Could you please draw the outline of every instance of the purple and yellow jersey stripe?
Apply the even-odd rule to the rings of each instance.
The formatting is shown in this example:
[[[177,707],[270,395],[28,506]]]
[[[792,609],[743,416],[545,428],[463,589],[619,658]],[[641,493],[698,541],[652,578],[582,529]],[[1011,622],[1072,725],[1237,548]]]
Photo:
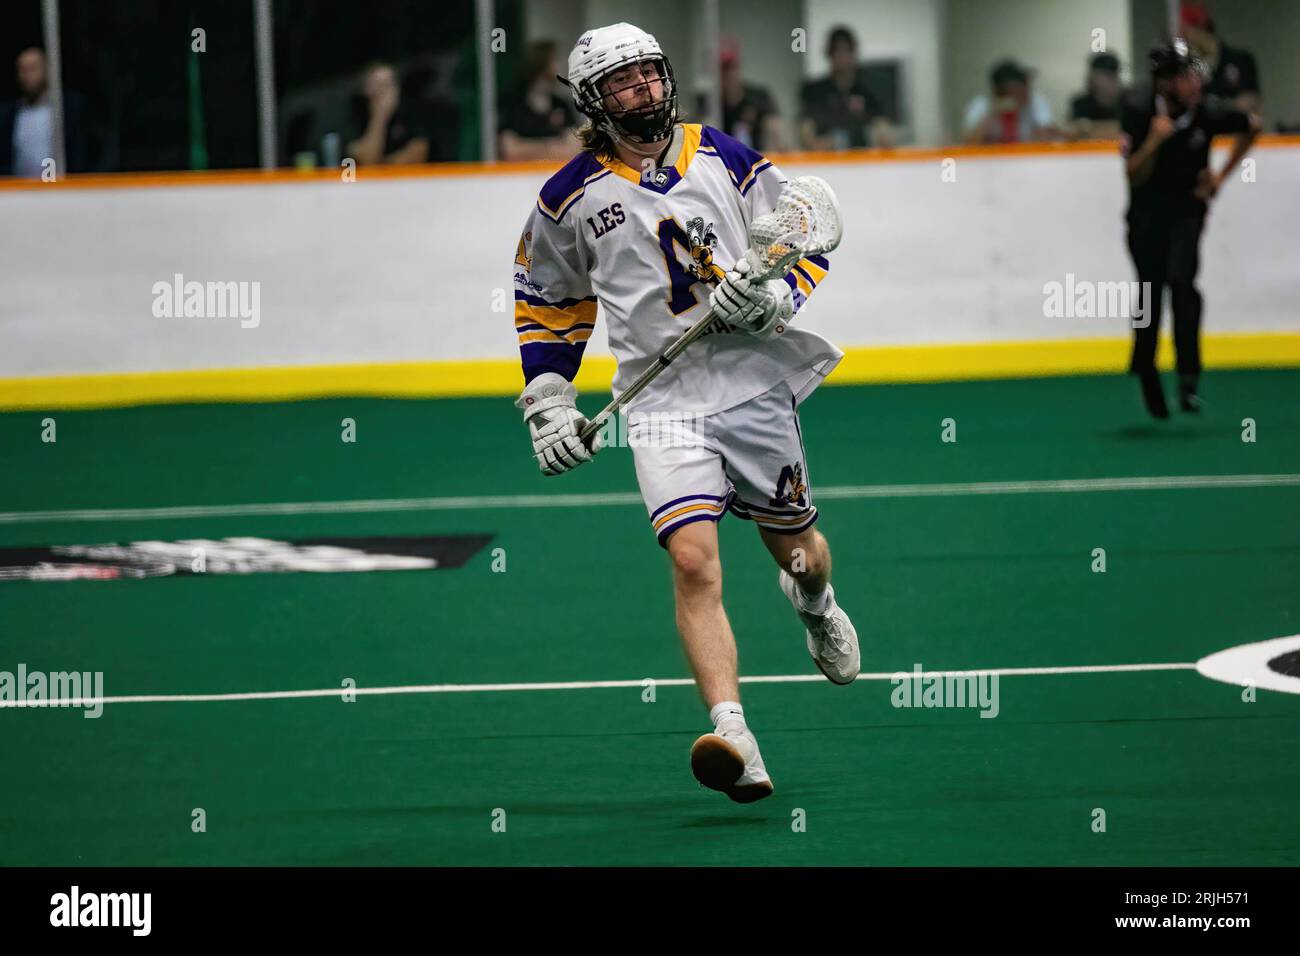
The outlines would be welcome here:
[[[586,341],[594,328],[597,310],[597,301],[595,295],[579,299],[567,299],[552,303],[540,297],[515,290],[515,322],[520,344],[538,341],[562,341],[572,344]]]
[[[583,151],[572,159],[546,182],[539,193],[537,208],[553,222],[560,222],[565,214],[582,195],[590,184],[611,173],[592,153]]]
[[[742,196],[746,195],[757,181],[759,174],[772,167],[772,163],[758,152],[721,132],[711,127],[704,127],[698,152],[719,159],[726,169],[733,184]]]
[[[571,379],[579,368],[586,343],[595,325],[597,305],[596,296],[550,302],[540,297],[515,290],[515,321],[525,380],[529,381],[543,372],[554,371]]]
[[[830,263],[824,256],[816,255],[798,260],[783,280],[792,288],[795,312],[798,311],[819,283],[823,280],[830,268]]]

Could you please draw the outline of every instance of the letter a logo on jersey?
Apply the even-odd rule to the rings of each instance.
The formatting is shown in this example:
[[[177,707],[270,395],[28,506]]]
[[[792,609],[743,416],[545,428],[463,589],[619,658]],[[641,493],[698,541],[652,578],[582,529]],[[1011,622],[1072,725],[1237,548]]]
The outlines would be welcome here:
[[[801,462],[783,467],[778,479],[775,496],[768,503],[773,506],[791,504],[806,508],[806,496],[807,487],[803,479]]]
[[[525,271],[530,271],[532,259],[527,253],[527,244],[532,241],[532,234],[530,230],[523,235],[520,240],[515,261],[516,264],[522,266]]]

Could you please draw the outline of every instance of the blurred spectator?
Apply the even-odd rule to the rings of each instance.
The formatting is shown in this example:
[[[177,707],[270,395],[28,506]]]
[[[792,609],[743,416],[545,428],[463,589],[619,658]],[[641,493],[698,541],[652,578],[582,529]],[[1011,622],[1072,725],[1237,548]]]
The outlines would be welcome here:
[[[429,153],[428,140],[417,104],[405,102],[402,98],[395,69],[388,63],[373,63],[363,73],[363,95],[359,107],[358,136],[348,143],[348,155],[362,165],[417,163],[427,162]]]
[[[1288,119],[1278,119],[1276,123],[1276,132],[1280,134],[1293,135],[1300,134],[1300,112],[1296,112]],[[1296,101],[1300,109],[1300,97]]]
[[[537,41],[529,44],[524,59],[522,82],[517,90],[501,104],[498,143],[498,154],[502,160],[554,159],[567,161],[580,148],[574,133],[578,121],[571,96],[558,83],[557,76],[559,69],[556,45],[549,41]]]
[[[43,49],[33,47],[22,50],[16,58],[16,72],[19,95],[17,100],[0,103],[0,174],[27,177],[41,177],[46,159],[54,158],[54,119],[49,96],[47,61]],[[67,171],[79,172],[87,169],[87,153],[82,102],[79,94],[65,90],[63,94],[64,129]]]
[[[1205,88],[1205,93],[1229,100],[1239,109],[1253,114],[1259,111],[1261,97],[1257,66],[1254,56],[1245,50],[1230,47],[1219,39],[1215,26],[1204,3],[1188,2],[1181,6],[1181,20],[1184,36],[1195,54],[1204,61],[1211,73]]]
[[[733,39],[723,40],[720,58],[721,73],[720,102],[722,113],[722,131],[759,152],[778,151],[786,148],[785,138],[776,103],[767,89],[761,86],[745,83],[741,74],[739,44]]]
[[[1057,138],[1061,133],[1053,122],[1049,105],[1042,95],[1031,90],[1029,71],[1009,58],[995,65],[990,74],[992,94],[978,94],[966,107],[963,124],[965,138],[970,144],[1023,142]]]
[[[441,62],[418,64],[409,69],[404,89],[418,103],[429,148],[428,162],[454,161],[460,158],[460,137],[461,129],[460,110],[453,95],[451,64],[445,57]]]
[[[857,60],[857,40],[848,27],[838,26],[829,35],[826,54],[831,64],[830,76],[804,84],[801,94],[800,140],[802,148],[809,150],[835,150],[871,146],[889,147],[896,143],[896,134],[877,98],[867,86]]]
[[[1072,100],[1070,129],[1073,136],[1079,138],[1111,139],[1118,137],[1122,92],[1122,87],[1119,75],[1120,62],[1113,54],[1100,53],[1093,56],[1090,63],[1085,92]]]

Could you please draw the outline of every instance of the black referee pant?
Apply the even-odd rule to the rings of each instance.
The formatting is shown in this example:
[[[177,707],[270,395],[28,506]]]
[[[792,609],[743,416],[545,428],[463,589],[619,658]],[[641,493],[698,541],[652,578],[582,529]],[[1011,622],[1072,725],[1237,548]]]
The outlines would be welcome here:
[[[1143,328],[1136,328],[1130,373],[1154,372],[1158,332],[1161,322],[1163,291],[1165,284],[1170,287],[1177,371],[1180,375],[1194,380],[1201,370],[1199,334],[1202,308],[1202,297],[1195,284],[1199,263],[1199,243],[1204,223],[1204,215],[1200,213],[1164,221],[1129,227],[1128,247],[1142,285],[1139,294],[1139,309],[1147,307],[1148,324]],[[1150,302],[1145,301],[1148,287]]]

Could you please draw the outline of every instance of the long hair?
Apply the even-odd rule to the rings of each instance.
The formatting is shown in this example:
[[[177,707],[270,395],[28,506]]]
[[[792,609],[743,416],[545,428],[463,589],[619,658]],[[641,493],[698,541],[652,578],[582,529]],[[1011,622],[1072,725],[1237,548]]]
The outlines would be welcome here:
[[[599,160],[611,160],[616,157],[615,145],[612,137],[607,131],[596,126],[588,117],[577,131],[576,135],[583,150],[591,153]]]

